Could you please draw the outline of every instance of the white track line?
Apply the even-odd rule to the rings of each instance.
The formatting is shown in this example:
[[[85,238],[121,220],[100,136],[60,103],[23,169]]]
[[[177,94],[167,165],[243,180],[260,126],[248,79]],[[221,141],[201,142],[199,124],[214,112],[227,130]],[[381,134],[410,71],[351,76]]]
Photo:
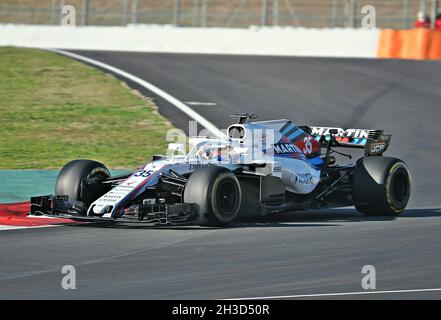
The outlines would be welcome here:
[[[421,289],[399,290],[395,290],[373,291],[351,292],[332,293],[314,294],[288,295],[280,296],[267,296],[255,297],[241,298],[223,299],[226,300],[251,300],[274,299],[282,299],[297,298],[320,297],[344,296],[359,295],[378,294],[401,293],[409,293],[428,292],[432,292],[441,291],[441,288],[432,288],[430,289]]]
[[[46,49],[46,50],[70,57],[87,63],[109,71],[113,73],[121,76],[140,85],[150,91],[161,97],[173,105],[193,119],[199,123],[213,134],[218,137],[224,136],[220,129],[178,99],[152,84],[134,75],[122,70],[102,62],[80,55],[66,51],[62,50],[54,49]]]
[[[216,106],[217,104],[213,102],[206,102],[190,101],[185,101],[184,103],[188,105],[197,106]]]

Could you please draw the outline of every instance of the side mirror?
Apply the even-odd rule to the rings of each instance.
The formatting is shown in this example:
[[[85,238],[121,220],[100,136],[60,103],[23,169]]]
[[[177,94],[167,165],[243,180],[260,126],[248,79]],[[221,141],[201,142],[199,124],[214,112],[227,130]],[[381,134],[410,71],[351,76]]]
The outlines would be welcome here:
[[[328,142],[326,138],[326,136],[322,135],[319,140],[319,142],[320,142],[322,146],[326,146]]]
[[[328,159],[328,165],[334,165],[336,162],[336,158],[333,156],[329,156]]]

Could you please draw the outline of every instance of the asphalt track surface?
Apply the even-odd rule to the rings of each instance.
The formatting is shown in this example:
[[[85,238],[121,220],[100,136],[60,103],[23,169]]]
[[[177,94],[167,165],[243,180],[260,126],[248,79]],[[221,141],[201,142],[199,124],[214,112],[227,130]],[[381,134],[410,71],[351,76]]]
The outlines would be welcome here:
[[[89,225],[6,231],[0,233],[0,299],[16,298],[207,299],[261,297],[361,291],[362,267],[370,264],[376,267],[377,290],[396,290],[441,288],[441,171],[440,166],[441,62],[429,62],[351,59],[332,59],[96,52],[80,52],[85,55],[127,71],[152,83],[182,101],[215,102],[216,106],[191,106],[221,129],[231,122],[226,114],[234,112],[252,112],[258,114],[260,119],[288,118],[299,124],[351,127],[382,128],[393,134],[389,155],[400,157],[408,163],[413,177],[413,187],[410,209],[398,218],[367,218],[350,208],[334,210],[280,215],[274,220],[239,223],[223,230],[197,227],[157,229],[123,226]],[[441,291],[355,295],[346,298],[376,299],[441,298]],[[184,130],[188,125],[186,116],[160,98],[154,97],[161,113]],[[69,264],[76,266],[77,290],[61,290],[61,267]],[[132,84],[147,96],[152,94]]]

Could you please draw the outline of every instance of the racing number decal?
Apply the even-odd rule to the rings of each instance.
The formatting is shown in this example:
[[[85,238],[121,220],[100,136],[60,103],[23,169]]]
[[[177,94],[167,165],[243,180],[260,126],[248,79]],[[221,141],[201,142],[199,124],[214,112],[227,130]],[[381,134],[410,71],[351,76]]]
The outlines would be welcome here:
[[[141,170],[137,172],[133,175],[136,177],[142,177],[146,178],[150,176],[153,172],[152,170]]]
[[[311,138],[310,136],[306,136],[303,141],[304,143],[303,153],[306,154],[310,154],[312,151],[312,147]]]

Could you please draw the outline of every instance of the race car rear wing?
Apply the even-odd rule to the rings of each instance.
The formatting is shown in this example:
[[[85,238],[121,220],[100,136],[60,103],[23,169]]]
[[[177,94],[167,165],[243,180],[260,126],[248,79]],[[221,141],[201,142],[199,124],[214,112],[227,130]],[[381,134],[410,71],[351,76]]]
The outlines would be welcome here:
[[[391,137],[391,135],[385,135],[383,130],[355,129],[347,128],[347,129],[331,127],[322,127],[308,126],[311,135],[313,135],[315,139],[319,141],[324,138],[328,141],[333,134],[340,147],[364,148],[366,151],[366,155],[380,155],[388,148]]]

